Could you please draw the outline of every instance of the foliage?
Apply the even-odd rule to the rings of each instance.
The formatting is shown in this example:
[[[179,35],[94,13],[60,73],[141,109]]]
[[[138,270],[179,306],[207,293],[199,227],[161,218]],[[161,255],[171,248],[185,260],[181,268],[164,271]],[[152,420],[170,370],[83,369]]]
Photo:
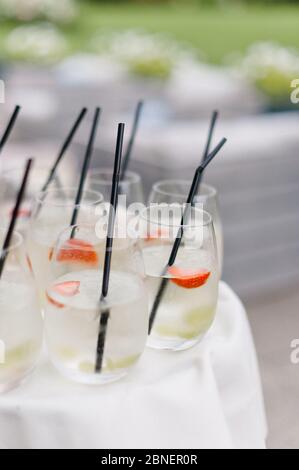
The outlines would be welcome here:
[[[28,61],[32,63],[47,64],[55,62],[63,57],[67,51],[67,44],[62,34],[53,26],[49,24],[36,24],[34,25],[25,25],[15,28],[8,36],[5,43],[5,48],[7,55],[11,60],[18,61]]]
[[[189,58],[193,56],[191,49],[184,47],[179,43],[160,33],[150,33],[140,30],[127,30],[120,32],[105,32],[97,36],[93,41],[93,46],[99,53],[111,56],[114,60],[119,61],[125,65],[129,72],[139,76],[166,79],[170,76],[175,65],[185,58]]]
[[[120,0],[116,0],[103,2],[95,0],[70,0],[79,14],[69,23],[51,20],[56,24],[68,45],[68,53],[89,51],[92,37],[100,30],[124,31],[129,29],[146,31],[150,33],[163,33],[173,38],[179,43],[189,44],[192,49],[203,54],[204,59],[208,62],[222,64],[226,56],[232,53],[245,53],[249,46],[256,42],[274,42],[287,46],[293,46],[299,49],[298,18],[299,11],[297,5],[287,5],[277,1],[274,7],[258,5],[252,0],[247,2],[248,6],[240,8],[199,8],[192,4],[194,0],[173,0],[169,2],[157,1],[153,4],[140,0],[139,4]],[[28,20],[24,21],[8,19],[0,21],[0,60],[7,58],[6,45],[8,37],[17,24],[33,24]],[[37,0],[0,0],[0,4],[5,1],[12,4],[17,1],[28,2]],[[47,0],[54,4],[58,2],[63,5],[65,0]],[[149,68],[141,63],[139,68],[143,70]],[[153,64],[153,68],[159,69],[160,65]],[[36,17],[34,22],[40,21]]]
[[[30,22],[34,20],[44,20],[51,21],[55,23],[67,23],[73,20],[76,15],[76,3],[72,0],[0,0],[0,15],[4,18],[21,22]]]
[[[248,50],[244,57],[239,60],[238,67],[242,74],[248,79],[261,91],[270,99],[273,104],[283,104],[289,102],[290,98],[290,85],[292,80],[299,77],[299,52],[292,48],[287,48],[271,42],[265,43],[257,43],[252,45]]]

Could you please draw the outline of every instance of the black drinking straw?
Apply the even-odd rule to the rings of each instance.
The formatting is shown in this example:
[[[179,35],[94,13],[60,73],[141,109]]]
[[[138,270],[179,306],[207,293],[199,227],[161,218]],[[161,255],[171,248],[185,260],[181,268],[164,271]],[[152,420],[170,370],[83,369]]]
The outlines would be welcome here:
[[[167,265],[162,273],[163,277],[168,271],[168,267],[173,265],[175,261],[177,254],[178,250],[180,246],[184,231],[183,227],[186,220],[198,188],[198,183],[200,180],[203,172],[208,165],[217,154],[225,143],[227,139],[223,138],[209,155],[205,159],[201,164],[196,170],[193,179],[188,196],[183,214],[181,220],[180,225]],[[149,328],[149,335],[150,333],[161,301],[169,279],[164,277],[162,279],[157,293],[150,313]]]
[[[120,172],[122,152],[123,140],[125,125],[121,122],[118,126],[118,128],[114,166],[112,181],[112,185],[107,233],[106,242],[105,259],[104,263],[101,298],[101,302],[105,301],[105,299],[108,293],[110,273],[112,253],[114,229],[117,208],[118,200],[118,189],[120,178]],[[107,327],[110,313],[109,309],[106,309],[101,312],[99,330],[96,353],[96,357],[95,372],[97,373],[101,372],[103,359]]]
[[[68,148],[71,143],[76,132],[79,126],[87,111],[87,108],[82,108],[71,129],[65,140],[62,145],[55,162],[51,169],[47,178],[41,190],[42,195],[41,195],[39,204],[38,205],[36,214],[38,214],[41,208],[43,202],[46,197],[46,192],[49,186],[56,174],[57,169]],[[60,190],[62,185],[59,184]]]
[[[99,107],[97,107],[94,115],[93,122],[88,143],[83,163],[77,194],[76,195],[75,204],[70,224],[70,226],[75,226],[77,221],[79,210],[79,206],[81,202],[82,197],[86,178],[89,167],[90,161],[92,155],[94,144],[98,123],[101,110]],[[74,232],[72,232],[72,237],[74,236]]]
[[[62,145],[55,162],[50,171],[46,181],[45,182],[41,190],[41,192],[45,192],[48,188],[49,185],[53,179],[56,173],[58,167],[69,146],[70,145],[77,130],[87,111],[87,108],[82,108],[71,129]]]
[[[204,162],[208,155],[210,150],[210,147],[217,119],[219,114],[218,111],[213,111],[210,123],[206,145],[202,156],[202,163]],[[202,173],[201,176],[198,180],[197,185],[195,192],[195,195],[198,194],[200,185],[202,178]]]
[[[13,128],[21,108],[19,105],[16,105],[5,130],[0,141],[0,155],[8,139]]]
[[[125,176],[127,170],[131,155],[135,140],[135,139],[139,125],[141,113],[143,108],[143,101],[139,101],[136,108],[135,112],[133,125],[127,149],[123,158],[123,162],[122,167],[120,179],[123,180]]]
[[[33,160],[28,158],[23,178],[17,197],[16,202],[11,218],[9,226],[2,248],[0,258],[0,279],[2,274],[5,264],[11,240],[17,220],[19,210],[23,200],[29,175],[32,166]]]
[[[208,132],[208,136],[205,149],[203,154],[202,161],[203,162],[208,155],[210,151],[210,148],[213,135],[215,126],[219,115],[219,113],[216,109],[215,111],[213,111],[210,123],[209,131]]]

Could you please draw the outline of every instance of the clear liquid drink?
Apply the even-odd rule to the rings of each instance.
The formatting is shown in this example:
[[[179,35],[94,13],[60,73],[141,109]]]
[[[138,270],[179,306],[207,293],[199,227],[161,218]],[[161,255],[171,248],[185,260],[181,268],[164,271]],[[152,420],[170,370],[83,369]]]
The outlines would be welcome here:
[[[195,197],[195,202],[202,204],[202,209],[208,212],[212,217],[217,244],[217,248],[219,264],[219,271],[222,272],[223,260],[223,230],[220,215],[217,191],[214,187],[206,184],[201,184],[199,194]],[[171,204],[175,203],[178,204],[183,204],[186,202],[190,186],[190,182],[186,180],[162,180],[153,185],[149,198],[149,204],[157,203],[158,204],[164,203]]]
[[[195,255],[192,250],[183,248],[179,253],[174,267],[169,269],[168,273],[163,276],[169,280],[154,323],[149,343],[151,345],[158,345],[170,347],[173,345],[176,349],[185,348],[200,339],[210,327],[215,317],[218,293],[218,269],[208,252],[203,250]],[[159,247],[145,248],[143,252],[147,276],[146,285],[148,290],[151,307],[158,291],[161,280],[161,272],[166,265],[169,254],[169,248],[160,246]]]
[[[37,197],[27,237],[28,254],[29,258],[28,261],[33,272],[38,289],[42,305],[44,305],[46,287],[51,280],[51,276],[50,263],[52,259],[55,244],[59,235],[65,228],[69,226],[74,208],[74,203],[77,190],[73,189],[63,188],[60,190],[51,190],[45,193],[40,193]],[[78,221],[95,225],[99,217],[97,210],[102,202],[102,195],[93,191],[84,191],[78,214]]]
[[[135,236],[130,233],[130,226],[134,225],[134,220],[139,212],[144,209],[144,197],[142,183],[140,175],[134,172],[126,171],[124,178],[119,182],[118,193],[118,198],[117,217],[115,224],[114,246],[119,246],[120,248],[127,243],[127,238],[132,238]],[[112,176],[113,170],[106,168],[101,168],[97,169],[93,169],[88,176],[88,180],[87,182],[90,188],[102,194],[105,203],[109,203],[110,199],[112,183]],[[110,212],[107,209],[107,214]]]
[[[50,168],[33,166],[31,173],[30,171],[28,186],[24,200],[18,214],[17,224],[16,229],[24,236],[26,236],[34,206],[34,200],[40,192],[43,185],[48,178],[50,172]],[[0,212],[2,220],[1,224],[3,228],[9,225],[10,220],[15,201],[15,195],[22,181],[23,175],[23,167],[15,167],[17,168],[6,169],[0,176],[0,197],[1,203]],[[49,189],[59,189],[59,183],[61,187],[61,174],[57,174],[50,184]]]
[[[70,250],[68,255],[69,229],[62,234],[56,247],[51,266],[53,275],[58,276],[52,281],[47,290],[47,301],[45,311],[46,342],[52,362],[63,375],[75,381],[90,384],[99,384],[116,380],[124,376],[137,361],[144,350],[147,338],[148,322],[148,304],[147,295],[142,274],[142,257],[136,245],[131,244],[125,248],[116,248],[117,255],[113,252],[108,295],[104,302],[100,300],[101,295],[102,277],[103,250],[97,264],[92,265],[94,258],[94,246],[91,241],[95,234],[86,235],[87,228],[78,226],[74,240],[82,240],[84,235],[85,247],[82,252]],[[96,370],[97,352],[101,316],[105,311],[109,311],[102,365],[101,371]],[[119,251],[125,251],[126,255],[120,255]]]
[[[169,222],[169,227],[156,222],[156,218],[153,210],[147,209],[144,216],[150,224],[151,236],[145,237],[143,243],[143,257],[145,265],[147,290],[149,294],[149,309],[152,315],[155,309],[155,315],[148,342],[149,346],[160,349],[171,349],[175,350],[186,349],[197,343],[206,334],[213,322],[215,316],[218,297],[219,274],[215,236],[210,215],[202,210],[202,222],[190,222],[190,225],[184,227],[184,235],[174,263],[168,267],[169,258],[178,229],[177,218],[174,218],[175,223]],[[165,284],[161,295],[158,294],[161,288],[161,283]],[[157,309],[153,307],[158,304]],[[155,232],[158,236],[154,237]],[[165,223],[165,214],[163,219]]]
[[[20,383],[30,374],[37,364],[40,354],[42,344],[43,328],[41,314],[36,290],[31,276],[28,269],[22,236],[15,232],[2,275],[0,282],[0,392],[7,391]],[[0,230],[1,245],[4,237],[4,231]]]
[[[128,208],[131,204],[140,203],[144,203],[144,198],[141,179],[140,175],[131,171],[127,171],[125,177],[119,182],[119,204],[121,204]],[[101,168],[99,169],[93,169],[88,176],[88,180],[89,188],[103,194],[104,200],[105,202],[110,201],[112,182],[112,176],[113,170],[105,168]],[[123,196],[126,198],[125,203]]]

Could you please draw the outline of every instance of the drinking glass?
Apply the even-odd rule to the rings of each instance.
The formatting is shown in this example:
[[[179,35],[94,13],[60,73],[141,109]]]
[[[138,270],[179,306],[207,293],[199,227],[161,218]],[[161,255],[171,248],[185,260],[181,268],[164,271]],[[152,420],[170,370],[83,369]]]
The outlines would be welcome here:
[[[93,226],[77,225],[62,232],[55,247],[51,263],[52,279],[47,288],[47,303],[45,311],[45,321],[46,341],[51,361],[61,374],[74,381],[89,384],[100,384],[116,380],[127,374],[143,352],[146,344],[148,324],[148,303],[144,280],[144,273],[141,252],[136,241],[127,239],[127,243],[118,244],[113,247],[108,296],[102,301],[101,293],[104,257],[105,235],[96,233]],[[97,351],[102,314],[109,311],[106,334],[104,343],[102,367],[97,369],[98,357]]]
[[[212,217],[216,236],[220,275],[222,271],[223,261],[223,233],[221,220],[219,211],[219,207],[217,190],[212,186],[205,184],[200,184],[200,193],[195,198],[194,202],[202,204],[202,208],[209,213]],[[190,181],[184,180],[162,180],[155,183],[152,188],[149,198],[149,204],[157,203],[158,204],[165,203],[170,204],[174,203],[183,204],[186,202],[190,187]]]
[[[97,192],[91,190],[83,191],[82,198],[80,204],[75,205],[75,201],[77,193],[77,188],[64,188],[58,189],[54,189],[38,194],[35,200],[27,236],[27,241],[29,260],[36,282],[42,303],[44,306],[45,294],[45,289],[50,278],[50,265],[55,243],[60,232],[65,228],[71,225],[72,217],[75,207],[77,208],[78,217],[77,222],[82,223],[95,224],[100,217],[101,207],[103,200],[103,196]]]
[[[34,165],[30,174],[25,197],[18,215],[17,224],[17,229],[21,234],[25,236],[29,223],[32,212],[32,205],[36,196],[41,190],[49,175],[50,169],[51,168],[41,167]],[[2,219],[2,227],[8,226],[13,208],[15,203],[15,198],[22,181],[24,170],[22,166],[6,170],[0,175],[0,197],[1,203],[0,208],[0,212]],[[52,181],[49,186],[49,189],[57,189],[60,187],[61,177],[57,175]]]
[[[218,294],[219,273],[215,235],[213,224],[210,214],[195,207],[189,208],[189,217],[183,221],[183,237],[174,262],[168,267],[168,262],[174,242],[180,228],[180,222],[184,207],[180,205],[171,206],[164,204],[160,206],[151,206],[144,210],[140,217],[140,230],[142,234],[143,254],[146,276],[146,283],[149,295],[150,327],[149,346],[159,349],[181,350],[190,348],[204,336],[211,326],[215,316]]]
[[[42,321],[36,289],[28,267],[24,240],[21,234],[16,231],[13,235],[0,281],[0,393],[7,391],[21,383],[34,369],[38,361],[42,344]],[[3,242],[7,231],[1,228],[0,231],[0,245],[3,246]]]
[[[124,205],[127,209],[131,204],[138,203],[144,203],[144,198],[142,184],[140,175],[131,171],[127,171],[124,179],[120,181],[119,186],[119,205]],[[110,196],[111,192],[113,169],[103,168],[105,169],[96,169],[91,171],[89,175],[89,187],[103,194],[104,201],[110,201]]]
[[[134,223],[134,221],[144,207],[144,198],[141,178],[139,174],[129,171],[127,171],[124,179],[120,181],[119,185],[118,198],[117,219],[116,223],[119,230],[126,231],[128,224]],[[106,203],[110,201],[113,170],[105,168],[103,169],[96,169],[90,172],[88,182],[89,180],[89,187],[101,193]],[[122,243],[122,239],[118,238],[114,244]]]

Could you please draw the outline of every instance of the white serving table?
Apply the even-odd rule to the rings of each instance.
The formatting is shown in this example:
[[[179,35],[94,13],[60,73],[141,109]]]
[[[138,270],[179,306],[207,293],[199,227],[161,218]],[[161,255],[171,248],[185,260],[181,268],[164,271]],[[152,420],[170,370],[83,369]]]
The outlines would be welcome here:
[[[0,448],[96,448],[100,449],[131,448],[263,448],[267,431],[259,374],[254,346],[245,311],[237,296],[225,283],[221,283],[217,317],[210,332],[201,344],[187,351],[174,353],[156,351],[148,349],[138,364],[128,377],[119,382],[98,387],[73,384],[57,374],[45,356],[34,374],[20,387],[0,397]]]

